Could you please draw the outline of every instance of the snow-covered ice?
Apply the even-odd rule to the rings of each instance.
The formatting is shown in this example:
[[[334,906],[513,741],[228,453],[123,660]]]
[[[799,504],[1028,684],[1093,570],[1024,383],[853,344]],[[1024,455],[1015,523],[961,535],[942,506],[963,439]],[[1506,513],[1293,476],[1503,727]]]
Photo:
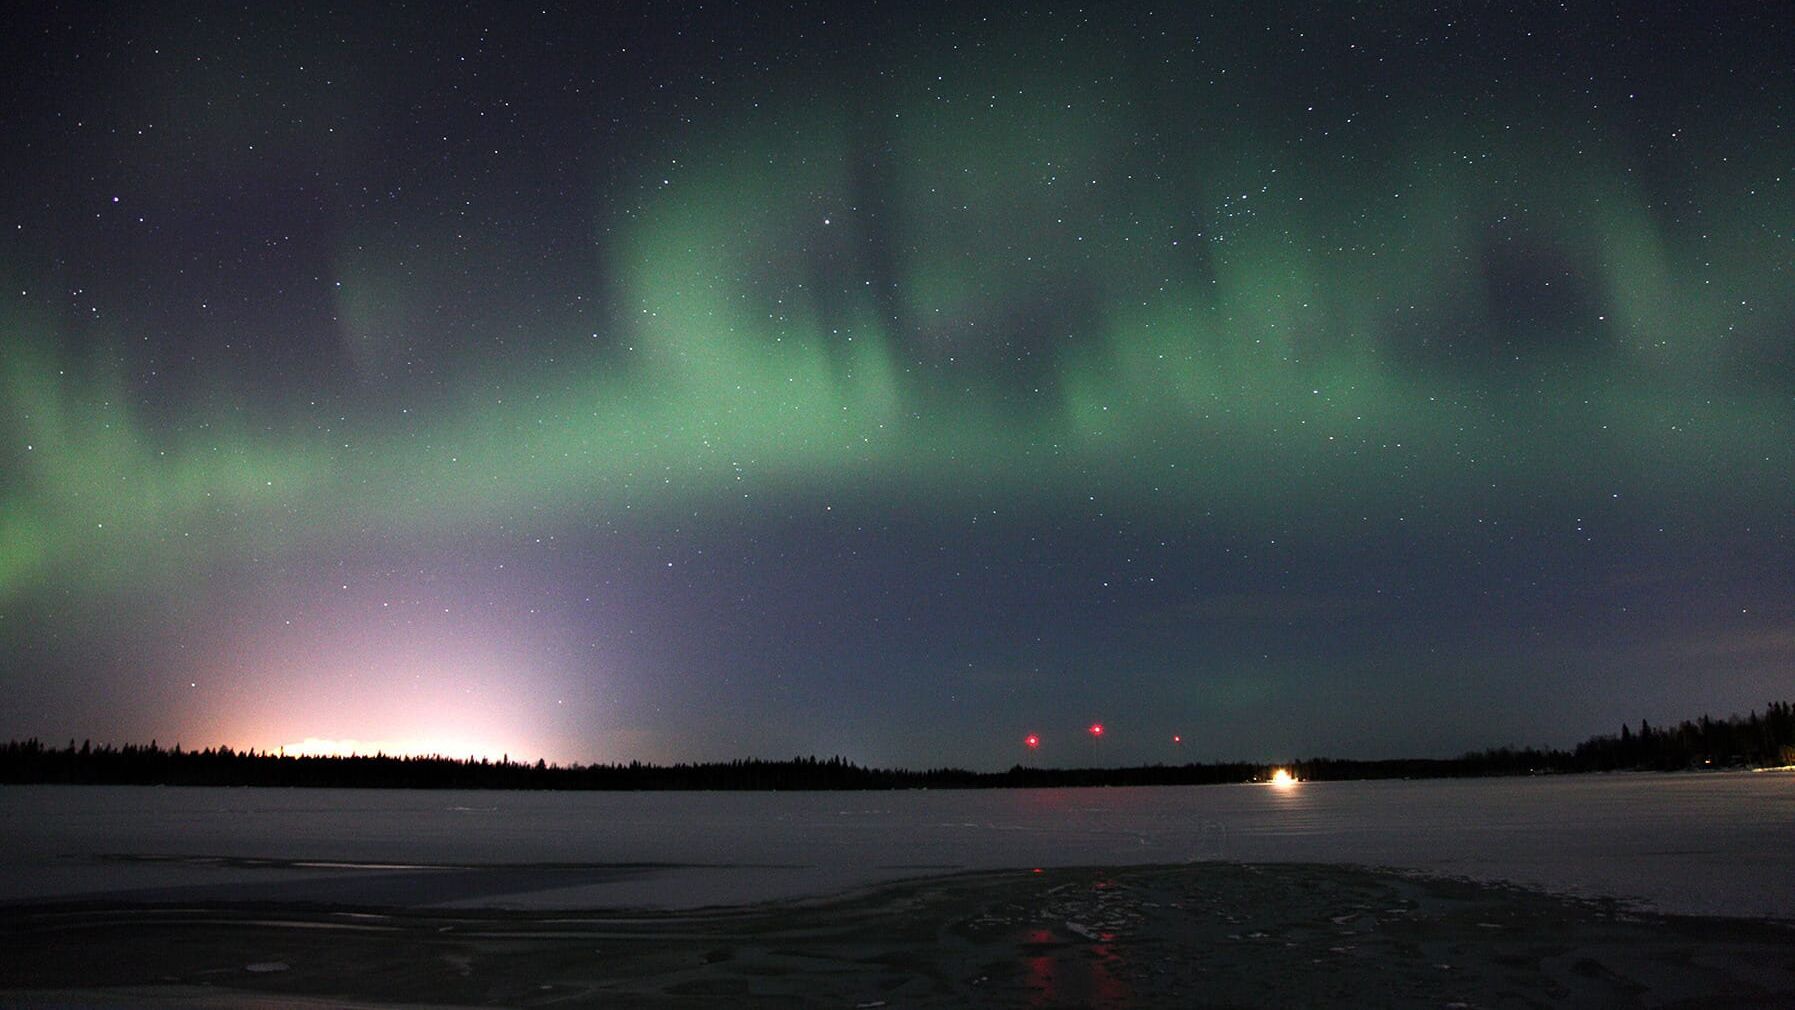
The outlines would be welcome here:
[[[492,792],[32,786],[0,788],[0,902],[107,896],[107,900],[294,900],[356,905],[440,905],[519,908],[688,907],[823,894],[882,881],[969,869],[1173,863],[1201,860],[1350,863],[1520,883],[1573,894],[1636,899],[1662,911],[1795,918],[1795,774],[1718,773],[1675,775],[1635,774],[1465,780],[1305,783],[1287,790],[1258,786],[863,792]]]

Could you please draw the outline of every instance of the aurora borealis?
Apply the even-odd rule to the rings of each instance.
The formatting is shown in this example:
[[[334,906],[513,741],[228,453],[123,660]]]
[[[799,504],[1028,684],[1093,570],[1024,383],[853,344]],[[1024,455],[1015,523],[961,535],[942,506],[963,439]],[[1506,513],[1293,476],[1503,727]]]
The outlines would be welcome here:
[[[361,9],[43,7],[9,14],[0,352],[0,735],[273,747],[312,738],[569,760],[681,760],[835,752],[873,764],[1001,766],[1325,754],[1371,757],[1567,741],[1628,721],[1738,711],[1789,694],[1795,655],[1795,24],[1776,6],[1477,6],[1209,5],[992,8],[904,3],[874,8]],[[1093,719],[1110,727],[1099,753],[1082,735]]]

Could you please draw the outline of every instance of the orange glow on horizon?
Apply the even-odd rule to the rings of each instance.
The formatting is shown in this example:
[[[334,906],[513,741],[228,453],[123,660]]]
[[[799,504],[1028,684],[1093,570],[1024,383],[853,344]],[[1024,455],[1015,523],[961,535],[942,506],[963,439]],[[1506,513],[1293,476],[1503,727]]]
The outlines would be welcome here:
[[[1276,788],[1285,789],[1292,788],[1298,783],[1298,779],[1288,770],[1283,768],[1273,770],[1269,783]]]
[[[570,761],[599,759],[573,737],[571,713],[556,667],[542,658],[540,642],[480,619],[444,615],[393,626],[355,610],[324,614],[304,627],[282,627],[255,633],[250,629],[222,644],[201,671],[257,689],[210,698],[199,736],[292,756],[438,756],[459,760]]]
[[[498,761],[510,756],[520,761],[524,760],[523,754],[509,755],[505,750],[472,740],[448,738],[403,740],[369,740],[308,737],[300,741],[281,745],[278,753],[296,757],[340,757],[385,755],[391,757],[426,757],[437,756],[454,759],[468,759]]]

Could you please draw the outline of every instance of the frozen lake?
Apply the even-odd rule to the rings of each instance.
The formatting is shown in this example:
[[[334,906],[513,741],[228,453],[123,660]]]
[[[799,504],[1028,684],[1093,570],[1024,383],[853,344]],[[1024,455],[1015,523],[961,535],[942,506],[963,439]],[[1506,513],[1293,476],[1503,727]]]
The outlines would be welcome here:
[[[1795,918],[1795,774],[1714,773],[1300,784],[1287,790],[1264,785],[1089,789],[767,793],[468,792],[126,787],[0,786],[0,902],[87,898],[166,901],[246,900],[509,908],[688,907],[828,893],[868,883],[968,869],[1178,863],[1196,860],[1348,863],[1515,882],[1573,894],[1636,899],[1662,911]]]

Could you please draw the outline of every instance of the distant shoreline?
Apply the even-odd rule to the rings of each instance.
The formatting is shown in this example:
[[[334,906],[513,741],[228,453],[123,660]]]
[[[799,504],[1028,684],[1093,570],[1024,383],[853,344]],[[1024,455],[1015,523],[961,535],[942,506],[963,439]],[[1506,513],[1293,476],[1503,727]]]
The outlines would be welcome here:
[[[1059,769],[1017,767],[987,774],[958,769],[919,771],[865,768],[836,759],[803,758],[780,762],[754,760],[700,765],[546,766],[437,758],[356,757],[283,757],[275,755],[164,751],[149,774],[132,767],[87,769],[50,760],[27,775],[0,759],[0,785],[130,786],[258,788],[612,792],[753,791],[882,791],[928,789],[1020,789],[1271,784],[1274,771],[1290,771],[1293,782],[1396,781],[1613,774],[1688,774],[1795,771],[1793,765],[1698,765],[1682,767],[1565,768],[1509,756],[1368,761],[1315,759],[1278,764],[1201,764]]]
[[[1665,728],[1623,726],[1618,734],[1592,737],[1571,749],[1501,748],[1441,759],[1417,758],[1372,760],[1311,758],[1280,762],[1222,762],[1060,769],[1017,766],[993,773],[946,767],[921,770],[868,768],[840,756],[660,765],[643,763],[564,765],[439,756],[297,756],[225,747],[190,750],[149,745],[47,745],[35,738],[0,745],[0,784],[154,785],[614,791],[689,790],[765,791],[1030,788],[1234,784],[1268,781],[1280,769],[1298,780],[1324,781],[1492,777],[1620,771],[1688,771],[1767,769],[1795,766],[1795,702],[1771,702],[1764,711],[1715,721],[1707,716]]]
[[[393,790],[427,792],[839,792],[889,792],[943,790],[985,791],[1039,789],[1139,788],[1210,786],[1273,786],[1266,778],[1205,781],[1107,781],[1104,777],[1182,771],[1184,767],[1151,765],[1108,769],[1064,769],[1047,771],[1064,774],[1073,781],[980,784],[828,786],[648,786],[414,785],[375,783],[349,784],[318,783],[292,784],[252,782],[0,781],[0,788],[11,786],[121,787],[196,789]],[[1412,782],[1484,779],[1567,778],[1614,776],[1666,777],[1702,777],[1729,774],[1795,774],[1795,765],[1657,769],[1633,768],[1594,770],[1407,775],[1399,774],[1294,778],[1293,784],[1320,783]],[[989,777],[1004,777],[1009,773],[988,773]],[[1301,768],[1301,763],[1274,767]],[[984,777],[987,773],[968,773]]]

